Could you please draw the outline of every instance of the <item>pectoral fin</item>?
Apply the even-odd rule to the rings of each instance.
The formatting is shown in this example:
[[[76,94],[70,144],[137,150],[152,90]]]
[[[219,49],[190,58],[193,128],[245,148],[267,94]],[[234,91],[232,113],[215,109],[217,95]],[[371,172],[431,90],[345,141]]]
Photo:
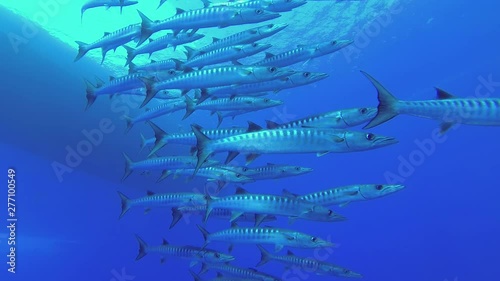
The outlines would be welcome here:
[[[443,134],[447,132],[454,124],[455,123],[449,122],[445,122],[440,124],[440,133]]]

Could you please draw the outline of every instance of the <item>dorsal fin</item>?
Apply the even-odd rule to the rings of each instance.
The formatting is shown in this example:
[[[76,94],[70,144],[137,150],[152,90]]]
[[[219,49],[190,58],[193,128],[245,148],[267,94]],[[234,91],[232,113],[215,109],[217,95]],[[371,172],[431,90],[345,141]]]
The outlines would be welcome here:
[[[147,192],[147,196],[151,196],[155,194],[155,192],[148,190]]]
[[[116,79],[114,76],[109,76],[109,81],[112,81]]]
[[[181,14],[185,12],[183,9],[177,8],[176,9],[176,15],[177,15]]]
[[[151,63],[156,63],[158,61],[154,60],[151,60]]]
[[[104,32],[104,35],[102,36],[106,36],[112,33],[109,32]]]
[[[248,127],[247,132],[254,132],[262,130],[262,127],[250,121],[248,121]]]
[[[275,164],[273,163],[267,163],[267,166],[275,166]]]
[[[155,39],[149,38],[149,42],[153,42],[154,40]]]
[[[216,277],[218,278],[222,278],[224,275],[222,273],[218,272],[217,273]]]
[[[287,253],[288,256],[294,256],[294,253],[292,251],[288,250]]]
[[[236,189],[236,193],[234,194],[247,194],[248,192],[244,189],[241,187],[237,187]]]
[[[274,56],[275,55],[269,52],[265,52],[265,59],[266,59],[270,58]]]
[[[236,221],[232,221],[234,222],[231,222],[231,228],[238,228],[239,227]]]
[[[265,123],[266,121],[266,125],[267,129],[274,129],[280,126],[281,125],[275,122],[270,120],[266,120]]]
[[[219,38],[215,37],[212,38],[213,40],[212,44],[213,43],[214,43],[220,40]]]
[[[168,245],[169,244],[167,240],[164,238],[163,237],[162,244],[163,245]]]
[[[303,48],[307,47],[307,45],[301,44],[300,44],[296,46],[298,47],[296,48]]]
[[[292,198],[296,198],[300,195],[295,194],[291,192],[286,189],[283,189],[282,191],[282,195],[283,197]]]
[[[437,98],[440,99],[452,99],[456,98],[455,96],[439,88],[435,88],[437,93]]]
[[[197,124],[193,124],[194,127],[200,130],[202,130],[203,129],[201,125]]]

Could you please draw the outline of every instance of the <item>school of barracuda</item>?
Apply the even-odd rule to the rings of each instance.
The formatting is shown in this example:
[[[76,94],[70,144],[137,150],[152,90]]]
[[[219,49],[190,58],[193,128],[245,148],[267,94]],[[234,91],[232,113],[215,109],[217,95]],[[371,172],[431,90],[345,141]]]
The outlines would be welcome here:
[[[377,89],[379,104],[377,108],[366,107],[343,109],[312,115],[283,124],[267,120],[265,129],[252,122],[248,122],[248,127],[219,128],[224,118],[236,116],[281,105],[285,101],[266,98],[267,93],[304,86],[328,78],[328,73],[296,71],[292,65],[331,54],[349,45],[353,41],[334,38],[327,42],[315,42],[276,54],[266,53],[263,59],[250,65],[241,64],[240,60],[261,53],[273,45],[258,42],[286,29],[287,24],[273,22],[283,13],[296,9],[312,1],[300,0],[230,0],[224,3],[201,0],[204,8],[184,11],[180,9],[171,17],[155,20],[138,11],[141,23],[132,24],[110,33],[90,44],[77,41],[79,47],[76,62],[92,49],[102,49],[102,64],[107,52],[123,46],[126,50],[125,66],[128,66],[128,75],[104,81],[98,79],[94,85],[86,79],[87,110],[99,96],[132,95],[144,97],[141,108],[153,100],[158,104],[135,117],[125,116],[128,131],[136,123],[147,122],[155,135],[148,139],[141,134],[141,149],[150,148],[148,158],[134,161],[124,152],[125,166],[124,181],[134,170],[162,172],[158,182],[172,175],[199,176],[215,182],[220,190],[230,183],[252,185],[262,180],[297,176],[312,172],[311,168],[293,165],[273,164],[257,167],[248,167],[260,154],[314,153],[320,156],[330,153],[356,152],[380,148],[397,143],[396,138],[350,129],[356,126],[368,123],[364,129],[377,126],[401,114],[406,114],[439,120],[442,134],[455,124],[500,126],[500,99],[461,99],[437,88],[438,100],[422,101],[400,101],[369,74],[362,72]],[[131,199],[119,192],[122,210],[120,218],[134,206],[149,210],[156,207],[171,208],[173,228],[185,214],[200,216],[205,224],[210,217],[231,221],[231,228],[210,232],[203,225],[197,225],[205,241],[202,246],[184,245],[171,245],[165,239],[161,245],[150,246],[136,234],[139,247],[138,260],[151,253],[182,258],[190,260],[190,267],[202,263],[200,273],[189,270],[195,281],[207,280],[200,275],[209,270],[217,272],[216,280],[282,280],[252,268],[235,267],[229,263],[237,258],[230,254],[234,244],[256,244],[261,253],[261,260],[257,266],[273,261],[285,264],[286,268],[296,266],[315,269],[314,274],[347,278],[362,278],[361,274],[339,265],[294,255],[289,249],[286,255],[272,254],[261,245],[273,245],[276,253],[284,248],[302,248],[335,247],[333,243],[314,235],[294,230],[260,226],[264,222],[272,222],[282,217],[288,218],[290,224],[299,219],[330,223],[347,219],[329,208],[334,205],[343,206],[355,201],[364,201],[383,197],[404,189],[404,185],[374,184],[355,184],[304,194],[295,194],[284,188],[282,194],[254,194],[238,186],[234,195],[216,197],[207,193],[166,193],[158,194],[148,191],[144,197]],[[218,124],[212,128],[203,128],[195,123],[191,125],[192,132],[167,133],[150,120],[185,109],[184,120],[197,110],[209,111],[218,116]],[[209,36],[200,32],[203,28],[248,25],[254,26],[224,38],[214,38],[212,43],[198,48],[183,46]],[[150,55],[170,47],[179,52],[180,45],[184,47],[186,60],[168,59],[137,66],[133,61],[139,55]],[[118,0],[93,0],[82,6],[81,15],[88,9],[99,7],[125,7],[135,5],[138,1]],[[158,152],[167,144],[181,144],[189,147],[184,156],[157,156]],[[230,243],[228,254],[209,249],[205,246],[215,241]],[[245,154],[247,165],[238,167],[229,163],[240,154]],[[228,152],[224,163],[211,157],[219,152]],[[172,31],[154,39],[156,33],[165,30]],[[237,223],[253,223],[250,227],[238,227]],[[158,8],[168,1],[161,0]]]

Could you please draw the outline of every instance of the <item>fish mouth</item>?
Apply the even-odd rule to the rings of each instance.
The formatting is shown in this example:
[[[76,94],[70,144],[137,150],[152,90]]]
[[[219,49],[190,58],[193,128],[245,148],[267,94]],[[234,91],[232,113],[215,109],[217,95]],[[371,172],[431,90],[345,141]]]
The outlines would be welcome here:
[[[396,192],[405,188],[405,186],[403,185],[389,185],[384,188],[384,189],[387,194]]]
[[[311,80],[316,81],[322,80],[327,78],[330,76],[326,73],[313,73],[313,76],[312,74]]]
[[[377,146],[387,146],[393,144],[399,143],[399,142],[396,138],[392,137],[378,136],[374,142],[374,144]]]
[[[272,14],[268,14],[266,18],[269,20],[274,19],[281,17],[281,14],[274,13]]]
[[[336,42],[336,46],[340,47],[342,48],[347,46],[353,43],[355,41],[351,40],[337,40]]]
[[[308,173],[313,171],[315,169],[311,168],[302,167],[301,170],[302,173]]]
[[[284,29],[289,25],[287,24],[274,24],[273,28],[272,29],[277,31],[278,32]]]

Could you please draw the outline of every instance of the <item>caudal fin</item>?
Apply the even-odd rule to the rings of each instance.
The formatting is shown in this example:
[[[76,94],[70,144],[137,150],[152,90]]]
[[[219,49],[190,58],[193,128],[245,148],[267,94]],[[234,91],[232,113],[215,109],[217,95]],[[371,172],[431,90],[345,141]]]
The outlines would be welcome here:
[[[126,115],[123,116],[126,122],[126,128],[125,133],[128,133],[133,126],[134,124],[134,122],[132,118]]]
[[[261,266],[265,264],[271,260],[271,254],[265,249],[260,245],[257,245],[257,246],[260,251],[261,255],[261,259],[257,265],[255,266]]]
[[[139,252],[135,260],[139,260],[144,257],[147,253],[146,251],[148,246],[147,245],[143,239],[141,239],[137,234],[135,235],[139,245]]]
[[[123,194],[124,193],[118,192],[119,195],[121,200],[121,213],[119,217],[120,218],[122,218],[126,212],[130,209],[129,201],[128,197]]]
[[[185,97],[186,108],[186,112],[182,119],[183,120],[190,116],[196,109],[196,104],[187,94]]]
[[[123,155],[125,159],[125,171],[123,176],[121,180],[124,181],[133,171],[132,167],[133,163],[131,159],[130,159],[126,153],[123,153]]]
[[[86,88],[86,92],[87,104],[85,110],[89,110],[87,109],[95,102],[96,98],[96,96],[94,92],[95,88],[89,81],[85,79]]]
[[[197,50],[194,49],[190,47],[186,46],[184,46],[184,49],[187,51],[185,52],[187,60],[189,60],[193,58],[198,54]]]
[[[167,0],[160,0],[160,2],[157,8],[157,9],[161,7]]]
[[[135,51],[135,49],[125,45],[123,45],[127,52],[127,60],[125,64],[125,66],[129,65],[135,57],[136,56]],[[129,69],[130,71],[130,68]]]
[[[202,281],[201,277],[191,270],[189,270],[189,271],[192,276],[194,280],[195,281]]]
[[[150,125],[154,132],[156,141],[154,146],[151,150],[148,156],[149,157],[156,153],[159,150],[164,147],[167,143],[166,137],[168,136],[168,133],[167,133],[154,123],[151,121],[146,122]]]
[[[183,216],[183,214],[177,207],[173,207],[172,210],[172,221],[169,227],[169,229],[172,229],[180,220]]]
[[[157,92],[157,91],[154,87],[154,82],[155,82],[154,78],[140,77],[141,80],[144,84],[146,88],[146,96],[143,102],[140,106],[140,108],[144,107],[150,100],[154,98]]]
[[[210,234],[206,229],[199,225],[197,225],[198,228],[202,234],[205,242],[203,246],[202,245],[202,249],[204,249],[208,243],[207,241]]]
[[[208,158],[213,152],[213,151],[209,146],[211,139],[209,138],[201,132],[200,128],[202,128],[200,126],[196,124],[192,124],[191,127],[196,137],[197,143],[196,148],[197,146],[197,163],[194,171],[193,176],[197,174],[198,171],[202,165]]]
[[[152,24],[153,26],[153,21],[148,18],[148,17],[138,10],[137,10],[142,20],[141,25],[141,35],[139,40],[137,44],[137,46],[139,46],[149,38],[153,33],[152,29],[151,31]]]
[[[75,41],[79,46],[78,53],[74,60],[74,62],[75,62],[82,58],[89,50],[88,44],[80,41]]]
[[[372,128],[390,120],[399,114],[397,107],[397,103],[400,101],[392,95],[383,85],[374,78],[367,73],[363,71],[360,72],[368,78],[368,79],[374,86],[377,90],[378,94],[378,102],[379,100],[378,110],[376,116],[365,126],[362,128],[367,129]]]

